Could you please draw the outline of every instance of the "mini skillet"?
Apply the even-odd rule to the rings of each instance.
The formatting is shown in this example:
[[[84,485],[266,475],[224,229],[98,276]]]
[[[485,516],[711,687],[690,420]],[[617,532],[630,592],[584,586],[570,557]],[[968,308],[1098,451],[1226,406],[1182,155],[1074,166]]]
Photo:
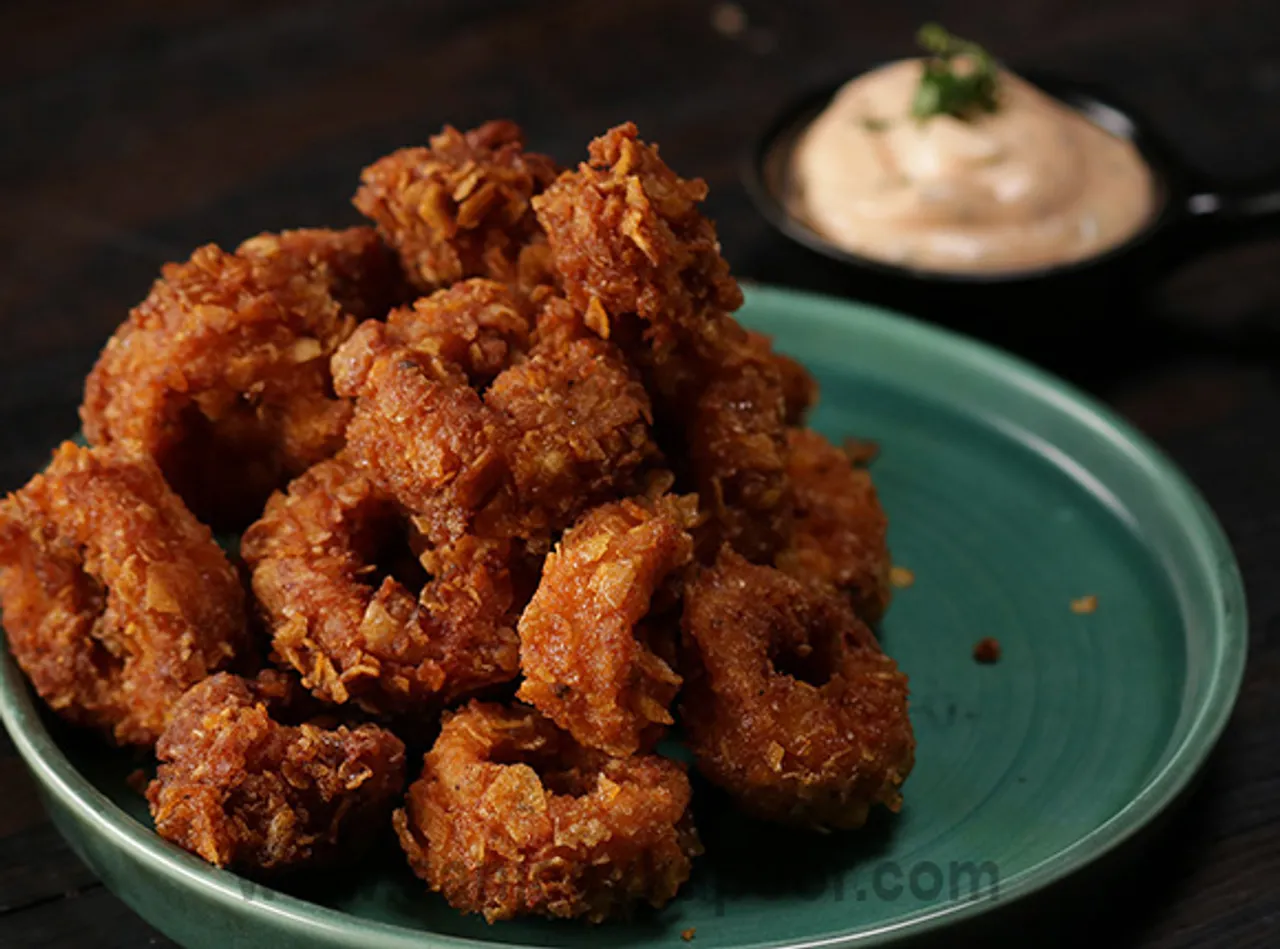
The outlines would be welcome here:
[[[789,212],[785,199],[790,156],[800,134],[833,98],[840,86],[829,86],[805,96],[779,114],[752,148],[743,170],[744,182],[752,199],[769,223],[786,237],[843,266],[878,290],[877,296],[894,297],[897,290],[907,297],[924,289],[947,291],[954,302],[977,302],[1029,290],[1048,292],[1108,289],[1137,282],[1145,283],[1177,264],[1223,245],[1280,230],[1280,184],[1235,190],[1217,187],[1192,171],[1150,127],[1112,97],[1084,84],[1032,73],[1025,78],[1050,95],[1066,103],[1109,131],[1132,141],[1153,170],[1159,189],[1159,210],[1147,226],[1126,242],[1083,260],[1006,272],[957,272],[922,269],[874,260],[836,246]]]

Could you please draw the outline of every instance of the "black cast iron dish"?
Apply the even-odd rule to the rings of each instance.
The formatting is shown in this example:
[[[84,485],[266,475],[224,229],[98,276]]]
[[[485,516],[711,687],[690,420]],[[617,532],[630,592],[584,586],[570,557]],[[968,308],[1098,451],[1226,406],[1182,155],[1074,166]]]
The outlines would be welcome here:
[[[787,237],[845,270],[843,288],[864,298],[927,311],[943,300],[960,324],[966,315],[1005,313],[1048,300],[1081,302],[1099,295],[1140,289],[1173,267],[1212,249],[1271,232],[1280,234],[1280,184],[1234,190],[1221,188],[1195,174],[1148,126],[1110,96],[1088,86],[1030,72],[1022,75],[1047,93],[1073,107],[1102,127],[1133,142],[1152,169],[1159,189],[1158,211],[1146,227],[1125,243],[1084,260],[1007,272],[950,272],[900,266],[873,260],[836,246],[790,213],[785,199],[792,151],[799,136],[837,93],[839,84],[808,94],[777,116],[754,146],[744,167],[744,180],[751,197],[770,224]]]

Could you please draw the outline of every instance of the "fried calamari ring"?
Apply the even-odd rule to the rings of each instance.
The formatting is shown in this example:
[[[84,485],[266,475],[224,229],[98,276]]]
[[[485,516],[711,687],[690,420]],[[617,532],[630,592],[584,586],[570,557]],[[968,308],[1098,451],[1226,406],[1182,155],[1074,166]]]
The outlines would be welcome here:
[[[152,745],[160,735],[172,706],[188,687],[250,651],[243,591],[238,576],[208,531],[185,507],[149,458],[131,458],[112,448],[86,449],[65,442],[55,453],[48,469],[0,504],[0,598],[10,649],[40,695],[64,719],[105,731],[119,744]]]
[[[566,297],[576,308],[596,322],[636,314],[649,325],[650,344],[660,351],[670,347],[676,328],[699,322],[705,310],[733,310],[742,304],[742,295],[721,254],[715,228],[697,209],[709,190],[702,179],[683,180],[660,159],[657,148],[639,141],[635,125],[626,122],[594,140],[589,147],[589,162],[562,176],[532,203],[547,235]]]
[[[336,353],[332,365],[336,392],[358,398],[347,433],[346,455],[387,495],[418,516],[419,527],[433,544],[445,544],[469,531],[475,513],[507,482],[507,447],[513,435],[503,414],[485,405],[478,393],[470,387],[460,367],[414,350],[398,340],[397,332],[385,324],[368,321]]]
[[[693,411],[686,427],[685,440],[701,505],[711,515],[699,544],[705,562],[725,543],[753,562],[771,562],[792,531],[793,503],[787,472],[786,403],[781,379],[771,353],[758,347],[730,317],[723,315],[715,349],[717,358],[703,362],[704,385],[693,399]]]
[[[636,904],[665,905],[689,877],[692,857],[702,853],[689,809],[691,789],[682,766],[655,755],[616,759],[583,747],[532,709],[475,702],[446,717],[439,738],[425,759],[423,776],[411,786],[405,808],[394,815],[394,823],[413,870],[460,911],[481,913],[491,922],[524,914],[585,918],[595,923],[628,913]]]
[[[693,543],[687,529],[695,520],[694,499],[667,497],[652,500],[637,498],[600,506],[588,512],[564,537],[546,561],[540,585],[519,621],[521,667],[525,677],[517,696],[540,710],[583,745],[626,756],[651,743],[672,719],[669,709],[682,680],[644,641],[637,629],[667,582],[677,580],[692,557]]]
[[[506,505],[490,514],[504,523],[492,530],[546,543],[552,534],[566,529],[589,507],[625,496],[635,490],[640,469],[660,456],[650,434],[652,414],[645,389],[619,349],[606,341],[594,337],[569,340],[557,346],[540,345],[529,358],[501,373],[486,393],[485,403],[505,416],[513,435],[506,450],[510,489]]]
[[[277,722],[279,692],[269,677],[265,686],[223,672],[201,682],[183,696],[155,750],[161,765],[146,792],[157,834],[213,864],[251,873],[272,873],[334,865],[360,851],[382,829],[404,786],[404,745],[394,734],[373,725],[327,730],[308,723],[292,726]]]
[[[345,312],[358,320],[381,318],[394,306],[410,298],[413,294],[393,253],[371,227],[353,227],[338,231],[320,228],[306,228],[275,233],[264,233],[242,242],[235,252],[238,256],[270,263],[301,266],[308,279],[323,279],[331,296]]]
[[[371,712],[395,716],[434,711],[448,701],[514,678],[518,671],[518,643],[514,627],[519,606],[512,568],[515,555],[511,542],[464,536],[443,547],[417,552],[421,546],[402,510],[378,491],[372,481],[339,457],[315,466],[270,500],[263,518],[245,531],[240,552],[252,569],[253,588],[273,636],[274,657],[302,673],[304,684],[318,696],[335,703],[353,702]]]
[[[87,381],[80,414],[87,438],[94,444],[119,444],[156,459],[171,484],[200,518],[219,527],[238,528],[257,515],[270,492],[340,448],[352,407],[331,392],[329,360],[337,346],[352,332],[358,315],[384,312],[394,301],[401,280],[393,258],[370,227],[341,231],[301,231],[253,238],[232,255],[211,244],[197,250],[187,263],[165,265],[162,278],[109,341]]]
[[[336,391],[357,397],[356,412],[347,433],[347,454],[387,493],[415,513],[432,541],[440,544],[473,528],[486,536],[517,536],[545,549],[553,533],[564,529],[588,506],[625,495],[635,488],[640,467],[659,455],[649,433],[651,413],[645,390],[616,346],[595,337],[566,340],[554,347],[540,344],[530,356],[499,373],[482,399],[467,383],[466,372],[475,380],[513,352],[518,313],[504,308],[509,319],[502,329],[475,331],[476,347],[434,331],[437,297],[455,295],[458,288],[439,292],[386,324],[363,324],[333,360]],[[482,293],[511,303],[509,293],[486,281]]]
[[[878,621],[888,607],[892,592],[889,580],[891,561],[886,541],[887,517],[881,507],[869,471],[853,464],[846,452],[834,446],[816,432],[806,429],[793,429],[788,432],[789,455],[788,470],[796,506],[796,524],[788,546],[777,556],[777,566],[788,574],[804,580],[823,579],[848,594],[858,615],[870,624]]]
[[[773,568],[752,565],[728,550],[687,589],[683,622],[687,650],[682,722],[700,771],[713,782],[727,789],[748,813],[774,821],[816,827],[855,828],[864,824],[870,807],[880,802],[895,812],[901,804],[900,788],[914,762],[914,739],[907,713],[907,680],[842,598],[824,587],[802,583]]]
[[[353,204],[376,224],[383,237],[399,254],[407,276],[421,292],[430,292],[469,277],[481,276],[516,284],[528,269],[520,259],[522,250],[539,236],[538,225],[530,206],[530,199],[553,181],[559,170],[549,157],[523,150],[523,133],[510,121],[491,121],[464,134],[449,126],[430,140],[430,148],[406,148],[387,155],[365,169]]]
[[[412,306],[392,311],[387,320],[388,336],[418,352],[460,367],[474,387],[484,388],[530,346],[531,322],[522,305],[504,283],[475,277],[417,300]]]
[[[786,425],[797,426],[802,424],[810,409],[817,404],[819,397],[819,387],[817,381],[803,364],[791,357],[773,350],[771,338],[763,333],[748,331],[748,336],[752,346],[768,355],[780,380],[786,408]]]
[[[682,179],[663,162],[656,147],[640,142],[634,124],[618,126],[590,144],[590,161],[563,175],[533,203],[550,242],[565,295],[597,334],[618,340],[641,370],[663,427],[677,433],[671,456],[691,456],[693,484],[712,519],[699,547],[713,557],[722,543],[728,543],[753,560],[770,563],[788,534],[791,504],[785,476],[787,403],[780,368],[762,338],[749,336],[727,313],[742,304],[742,294],[721,255],[715,229],[697,207],[708,192],[704,181]]]

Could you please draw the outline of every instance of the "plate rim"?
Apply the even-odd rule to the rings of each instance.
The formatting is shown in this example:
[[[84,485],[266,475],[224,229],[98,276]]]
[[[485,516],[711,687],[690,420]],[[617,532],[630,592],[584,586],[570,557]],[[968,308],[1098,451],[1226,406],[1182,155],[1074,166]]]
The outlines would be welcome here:
[[[1180,523],[1209,568],[1206,578],[1213,593],[1212,626],[1217,653],[1204,693],[1182,739],[1140,789],[1118,812],[1062,849],[1001,882],[999,901],[973,900],[920,909],[871,929],[816,938],[745,944],[739,949],[831,949],[889,944],[928,933],[1014,903],[1059,882],[1117,849],[1145,828],[1178,799],[1205,764],[1232,715],[1244,676],[1248,641],[1248,616],[1243,580],[1233,550],[1212,509],[1179,467],[1157,446],[1109,408],[1071,384],[1002,349],[901,313],[854,300],[743,280],[747,301],[743,309],[803,306],[809,318],[852,332],[873,328],[901,337],[910,347],[943,352],[943,357],[996,370],[1002,382],[1027,388],[1125,450],[1131,463],[1145,465],[1148,474],[1168,487],[1188,518]],[[286,927],[302,937],[329,939],[333,944],[376,945],[389,949],[419,947],[539,949],[531,945],[464,938],[357,917],[280,892],[210,866],[148,830],[95,788],[72,764],[44,726],[27,682],[11,657],[6,639],[0,646],[0,716],[24,762],[45,791],[76,818],[161,876],[178,877],[212,902],[269,925]]]

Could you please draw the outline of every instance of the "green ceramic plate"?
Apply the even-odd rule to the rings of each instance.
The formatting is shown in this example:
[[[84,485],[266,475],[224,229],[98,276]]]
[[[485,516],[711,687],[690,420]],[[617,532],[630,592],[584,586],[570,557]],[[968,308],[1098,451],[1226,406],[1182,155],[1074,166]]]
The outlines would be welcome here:
[[[211,868],[154,837],[141,801],[124,783],[135,763],[57,725],[36,708],[20,675],[4,656],[0,695],[6,725],[43,789],[52,817],[80,854],[127,903],[177,941],[197,947],[622,946],[682,946],[680,932],[695,926],[697,948],[879,945],[987,913],[1069,875],[1117,847],[1173,802],[1205,759],[1230,714],[1244,665],[1246,628],[1242,588],[1230,548],[1202,500],[1164,456],[1112,415],[1057,380],[994,350],[910,320],[846,302],[762,288],[751,290],[743,316],[816,371],[824,395],[812,423],[834,439],[855,434],[883,445],[874,469],[890,519],[894,556],[917,580],[900,592],[883,628],[883,642],[911,677],[919,759],[900,816],[881,815],[862,833],[821,837],[758,826],[734,814],[712,790],[698,786],[698,821],[708,849],[686,891],[666,909],[604,928],[536,921],[494,925],[458,915],[416,883],[390,846],[336,878],[286,894]],[[999,638],[1004,656],[997,665],[977,665],[971,648],[986,635]],[[1093,613],[1072,612],[1073,599],[1097,597]]]

